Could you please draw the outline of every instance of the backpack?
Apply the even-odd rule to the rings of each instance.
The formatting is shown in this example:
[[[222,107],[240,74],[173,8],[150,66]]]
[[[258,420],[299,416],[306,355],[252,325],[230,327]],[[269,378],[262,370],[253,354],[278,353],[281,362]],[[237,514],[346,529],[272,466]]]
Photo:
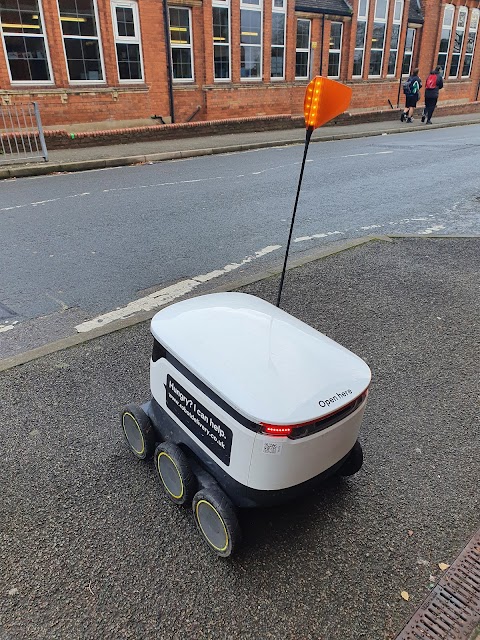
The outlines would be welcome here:
[[[431,73],[428,77],[426,81],[426,89],[436,89],[437,87],[437,75],[433,73]]]
[[[403,84],[403,91],[405,95],[412,95],[413,93],[413,83],[411,79],[407,79]]]
[[[408,78],[403,84],[403,90],[405,95],[412,95],[416,94],[419,90],[419,85],[417,81],[415,79],[415,82],[412,78]]]

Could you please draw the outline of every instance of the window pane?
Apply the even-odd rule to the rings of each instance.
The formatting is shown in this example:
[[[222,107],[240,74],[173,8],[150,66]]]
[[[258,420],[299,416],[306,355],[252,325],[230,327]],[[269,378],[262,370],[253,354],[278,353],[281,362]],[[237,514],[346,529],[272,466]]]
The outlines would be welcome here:
[[[228,8],[224,7],[213,7],[213,37],[216,42],[229,43],[228,13]]]
[[[179,44],[190,44],[189,14],[188,9],[169,8],[170,26],[170,37],[172,45]]]
[[[278,13],[272,13],[272,45],[284,45],[284,37],[285,15]]]
[[[342,24],[338,23],[331,23],[330,40],[330,49],[341,49]]]
[[[261,12],[243,9],[241,11],[241,44],[261,44]]]
[[[442,29],[440,45],[439,50],[441,52],[446,52],[448,51],[448,47],[450,36],[450,30],[446,29]]]
[[[393,24],[392,26],[392,30],[390,48],[393,49],[397,49],[398,47],[399,38],[400,30],[400,25],[398,24]]]
[[[0,0],[0,17],[4,33],[24,33],[30,35],[39,34],[43,33],[37,0],[25,0],[19,4],[16,0]]]
[[[462,75],[463,77],[467,77],[470,75],[470,71],[472,56],[471,54],[466,54],[465,56],[464,63],[462,71]]]
[[[339,75],[339,71],[340,53],[335,53],[329,52],[328,73],[329,76],[338,77]]]
[[[121,80],[138,80],[142,78],[141,72],[140,55],[140,48],[138,44],[122,43],[117,43],[116,47],[119,70],[119,76]]]
[[[438,54],[437,65],[441,67],[443,70],[445,67],[447,58],[447,54],[443,53]]]
[[[7,57],[12,78],[12,81],[50,81],[50,76],[45,47],[44,39],[21,36],[5,36],[5,45],[7,52]]]
[[[372,37],[372,48],[377,49],[383,49],[384,44],[385,24],[381,23],[374,23]]]
[[[284,47],[272,47],[271,54],[271,77],[278,77],[282,78],[284,74],[283,68],[284,66]]]
[[[172,48],[172,53],[173,75],[174,79],[192,79],[191,52],[189,48]]]
[[[300,78],[308,78],[308,59],[309,55],[308,52],[302,52],[296,51],[296,58],[295,77]]]
[[[447,27],[453,25],[454,8],[448,5],[445,9],[444,16],[443,25]]]
[[[365,37],[366,23],[362,21],[358,22],[357,21],[356,39],[355,46],[358,48],[363,48],[365,40]]]
[[[352,75],[355,76],[362,76],[363,54],[364,54],[363,50],[358,50],[358,49],[354,51],[354,62]]]
[[[376,0],[375,13],[375,18],[380,19],[385,19],[386,17],[387,5],[387,0]]]
[[[229,70],[229,47],[222,45],[214,45],[214,70],[215,78],[220,79],[228,79],[230,75]]]
[[[460,55],[458,54],[453,54],[452,57],[450,69],[449,76],[455,77],[458,75],[458,71],[460,59]]]
[[[395,74],[396,66],[397,54],[397,50],[393,50],[395,51],[390,51],[388,63],[388,67],[387,74],[389,75],[393,75]]]
[[[297,28],[296,49],[309,49],[309,44],[310,22],[307,20],[297,20]]]
[[[453,47],[453,52],[456,53],[460,53],[462,49],[463,39],[463,30],[462,32],[458,32],[456,33]]]
[[[254,46],[254,47],[241,46],[241,77],[246,78],[256,78],[260,77],[261,63],[261,47]]]
[[[381,69],[382,55],[382,51],[371,50],[369,75],[380,75]]]
[[[405,47],[406,51],[412,51],[415,31],[414,29],[409,28],[407,31],[406,41],[406,45]]]
[[[411,57],[411,53],[406,53],[404,57],[403,63],[402,66],[402,74],[409,74],[410,72]]]
[[[361,17],[366,17],[367,11],[367,0],[359,0],[358,11],[358,16]]]
[[[59,0],[60,19],[63,33],[65,35],[90,36],[97,37],[93,0]]]
[[[400,21],[402,16],[403,2],[398,0],[395,2],[394,11],[394,20],[399,21]]]
[[[135,37],[135,29],[133,9],[131,8],[120,7],[116,7],[116,17],[117,23],[118,35],[122,37]]]
[[[103,80],[103,76],[101,66],[99,46],[97,40],[77,39],[65,38],[65,45],[68,69],[69,69],[70,80],[76,81],[89,80],[98,81]]]

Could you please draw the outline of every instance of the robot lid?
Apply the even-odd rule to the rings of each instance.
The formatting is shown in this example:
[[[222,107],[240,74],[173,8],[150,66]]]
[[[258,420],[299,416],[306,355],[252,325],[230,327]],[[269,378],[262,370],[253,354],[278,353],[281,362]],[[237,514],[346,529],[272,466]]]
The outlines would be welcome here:
[[[197,297],[173,304],[157,313],[151,321],[151,333],[161,345],[207,386],[242,415],[253,422],[281,425],[297,424],[320,418],[337,411],[363,393],[368,387],[371,377],[370,369],[362,359],[321,333],[282,310],[255,296],[239,293],[217,293]]]

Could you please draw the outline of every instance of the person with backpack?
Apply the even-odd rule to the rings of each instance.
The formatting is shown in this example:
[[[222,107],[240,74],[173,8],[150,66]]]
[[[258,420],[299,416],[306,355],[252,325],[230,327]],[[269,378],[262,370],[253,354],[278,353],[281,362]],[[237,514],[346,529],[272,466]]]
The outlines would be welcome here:
[[[419,91],[422,86],[421,80],[418,75],[419,69],[415,68],[413,72],[403,84],[403,88],[405,96],[405,107],[401,115],[401,122],[405,121],[409,123],[413,122],[413,113],[420,96]]]
[[[427,77],[425,89],[425,105],[421,119],[422,123],[426,120],[426,124],[431,124],[431,119],[437,103],[439,95],[439,90],[443,88],[443,78],[441,73],[442,69],[438,65]]]

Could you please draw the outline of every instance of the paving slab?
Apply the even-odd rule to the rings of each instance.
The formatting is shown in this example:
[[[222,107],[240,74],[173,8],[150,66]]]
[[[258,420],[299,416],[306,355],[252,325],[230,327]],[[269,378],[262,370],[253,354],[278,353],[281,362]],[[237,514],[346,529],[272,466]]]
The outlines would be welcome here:
[[[151,344],[148,323],[141,323],[0,373],[2,464],[0,502],[0,639],[35,640],[159,639],[391,640],[398,634],[442,573],[438,563],[451,563],[478,527],[480,458],[479,384],[479,239],[396,238],[391,242],[370,242],[288,271],[281,306],[365,358],[374,373],[362,434],[366,462],[358,475],[348,480],[332,479],[316,492],[289,506],[240,513],[245,541],[237,555],[225,561],[212,555],[196,533],[191,512],[166,502],[151,464],[134,461],[123,444],[119,424],[120,408],[130,401],[141,402],[149,397],[148,369]],[[274,301],[278,276],[247,285],[243,290]]]

